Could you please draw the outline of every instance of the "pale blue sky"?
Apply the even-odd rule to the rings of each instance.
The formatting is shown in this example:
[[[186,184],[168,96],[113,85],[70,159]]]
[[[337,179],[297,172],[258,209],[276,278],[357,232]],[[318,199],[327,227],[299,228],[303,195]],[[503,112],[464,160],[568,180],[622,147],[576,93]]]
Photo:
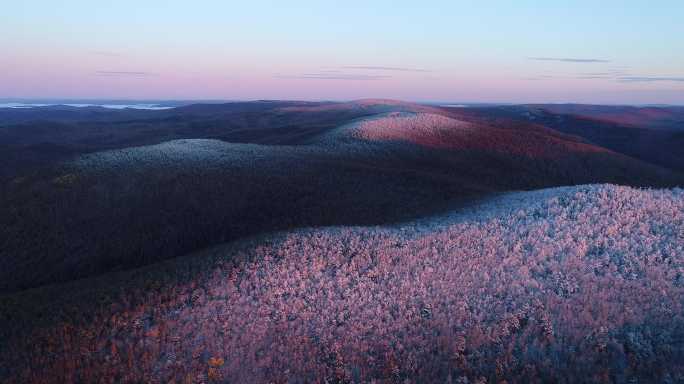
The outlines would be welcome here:
[[[365,1],[75,1],[0,1],[0,97],[129,98],[213,98],[236,99],[273,98],[314,99],[346,99],[362,97],[388,97],[412,100],[494,101],[522,102],[671,103],[684,104],[684,1],[488,1]]]

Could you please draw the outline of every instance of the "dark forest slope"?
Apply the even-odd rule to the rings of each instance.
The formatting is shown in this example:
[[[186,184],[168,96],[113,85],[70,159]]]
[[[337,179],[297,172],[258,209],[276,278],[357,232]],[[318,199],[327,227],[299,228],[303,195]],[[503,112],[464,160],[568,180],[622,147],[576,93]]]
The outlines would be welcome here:
[[[433,214],[496,192],[590,183],[613,183],[638,186],[665,187],[684,184],[681,174],[619,153],[539,124],[510,120],[504,124],[437,108],[383,100],[366,100],[350,103],[257,102],[191,106],[168,111],[152,111],[143,119],[124,121],[33,122],[0,127],[0,143],[11,150],[1,154],[21,164],[15,167],[2,163],[12,176],[4,180],[0,189],[0,258],[6,267],[0,270],[0,291],[12,291],[146,265],[240,237],[306,226],[380,224]],[[32,160],[25,164],[18,154]]]

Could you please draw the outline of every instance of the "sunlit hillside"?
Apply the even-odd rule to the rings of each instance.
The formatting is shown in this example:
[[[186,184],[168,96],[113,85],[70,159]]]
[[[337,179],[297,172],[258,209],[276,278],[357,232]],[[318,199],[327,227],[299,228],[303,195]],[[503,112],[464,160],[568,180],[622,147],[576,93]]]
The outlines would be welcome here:
[[[2,297],[6,320],[23,312],[62,311],[56,320],[44,321],[29,338],[17,337],[2,347],[2,372],[16,374],[10,382],[49,382],[57,378],[64,382],[181,382],[185,380],[220,382],[497,382],[503,379],[524,382],[631,381],[674,382],[682,378],[684,270],[684,190],[645,190],[609,185],[587,185],[499,195],[477,205],[433,217],[387,226],[318,228],[279,233],[219,247],[149,268]],[[54,302],[54,289],[74,292],[64,303]],[[40,305],[29,310],[18,304],[29,298]],[[71,300],[87,310],[69,311]]]

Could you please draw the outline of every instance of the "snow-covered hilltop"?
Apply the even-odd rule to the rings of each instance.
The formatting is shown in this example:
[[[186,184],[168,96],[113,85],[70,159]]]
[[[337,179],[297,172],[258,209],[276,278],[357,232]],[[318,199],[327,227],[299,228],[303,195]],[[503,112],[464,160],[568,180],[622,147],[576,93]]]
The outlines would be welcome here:
[[[476,206],[432,218],[390,226],[305,229],[261,238],[253,245],[227,245],[193,255],[166,267],[163,283],[154,283],[146,272],[144,288],[131,276],[122,295],[91,322],[49,329],[35,336],[32,352],[21,361],[41,362],[24,368],[24,374],[36,377],[91,380],[106,375],[128,381],[171,381],[190,376],[229,382],[316,381],[489,382],[505,378],[511,382],[551,381],[555,382],[598,381],[613,377],[664,382],[681,380],[684,325],[684,190],[645,190],[609,185],[587,185],[499,195]],[[169,270],[185,271],[190,264],[205,266],[191,281],[169,282]],[[56,342],[61,352],[55,359],[40,352],[45,345]],[[132,355],[136,364],[126,364]]]

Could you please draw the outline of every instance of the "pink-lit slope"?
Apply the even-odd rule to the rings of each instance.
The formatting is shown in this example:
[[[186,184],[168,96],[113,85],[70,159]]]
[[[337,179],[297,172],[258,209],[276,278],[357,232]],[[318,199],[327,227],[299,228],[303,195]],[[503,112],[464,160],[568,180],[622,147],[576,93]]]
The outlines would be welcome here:
[[[684,351],[680,341],[684,331],[682,269],[684,265],[684,190],[640,190],[606,184],[507,194],[468,210],[390,227],[340,227],[296,231],[205,251],[188,258],[137,271],[14,296],[12,303],[39,298],[57,306],[75,299],[89,308],[79,321],[66,317],[26,338],[4,346],[1,369],[12,371],[9,383],[98,382],[104,378],[116,382],[397,382],[541,382],[608,381],[617,374],[626,380],[661,382],[684,374],[679,358]],[[107,300],[96,310],[91,300]]]

